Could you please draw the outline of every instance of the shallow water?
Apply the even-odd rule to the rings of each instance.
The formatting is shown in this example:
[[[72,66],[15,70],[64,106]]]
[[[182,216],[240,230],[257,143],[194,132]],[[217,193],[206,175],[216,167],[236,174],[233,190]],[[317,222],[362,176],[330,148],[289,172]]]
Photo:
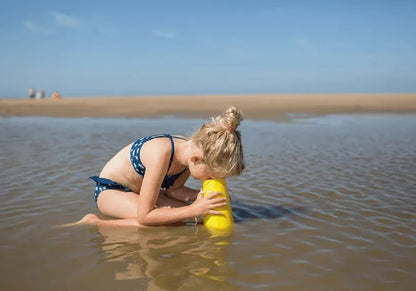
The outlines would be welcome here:
[[[254,288],[269,290],[283,289],[298,290],[411,290],[415,287],[416,252],[416,115],[337,115],[317,118],[297,119],[291,123],[243,121],[242,129],[247,167],[242,177],[227,179],[236,223],[234,231],[229,236],[211,236],[203,226],[190,225],[149,229],[99,229],[91,227],[54,228],[54,226],[78,220],[86,213],[97,212],[93,199],[93,184],[87,176],[98,174],[105,162],[121,147],[143,135],[166,132],[189,135],[201,124],[201,120],[168,117],[157,119],[61,119],[36,117],[20,118],[0,118],[0,177],[1,245],[0,290],[197,290],[250,290]],[[199,188],[201,182],[190,180],[188,186]]]

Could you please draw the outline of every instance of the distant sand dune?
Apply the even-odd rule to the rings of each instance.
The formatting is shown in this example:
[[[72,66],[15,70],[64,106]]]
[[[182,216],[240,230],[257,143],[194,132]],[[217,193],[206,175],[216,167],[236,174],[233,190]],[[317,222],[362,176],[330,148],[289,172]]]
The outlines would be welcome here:
[[[0,100],[0,116],[40,116],[63,117],[149,117],[165,115],[173,115],[187,117],[207,117],[219,113],[228,106],[233,105],[239,107],[243,112],[245,117],[251,119],[286,119],[289,113],[316,114],[347,113],[405,113],[416,112],[416,94],[302,94],[216,95],[174,96],[136,97],[103,97],[67,98],[60,100],[47,99],[39,100],[16,100],[8,99]]]

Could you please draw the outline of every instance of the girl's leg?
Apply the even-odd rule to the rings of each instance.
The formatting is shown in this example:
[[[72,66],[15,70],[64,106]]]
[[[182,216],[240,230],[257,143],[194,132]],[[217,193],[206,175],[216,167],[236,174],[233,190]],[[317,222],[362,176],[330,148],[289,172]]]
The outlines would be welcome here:
[[[117,227],[124,226],[145,227],[137,222],[137,207],[139,195],[133,192],[126,192],[118,190],[109,189],[101,192],[97,200],[97,204],[100,212],[106,215],[123,219],[103,220],[93,214],[88,214],[79,221],[72,225],[81,224],[95,224],[100,227]],[[164,193],[160,193],[158,198],[156,207],[170,207],[174,208],[179,207],[186,206],[186,203],[167,197]]]
[[[139,195],[133,192],[126,192],[121,190],[109,189],[101,192],[98,197],[97,202],[97,206],[100,212],[105,215],[117,218],[133,218],[137,217],[137,208]]]
[[[62,225],[60,226],[63,227],[88,224],[92,225],[96,225],[99,227],[118,227],[122,226],[139,227],[146,227],[138,223],[136,218],[117,219],[107,220],[100,219],[97,215],[93,214],[86,214],[80,221],[73,223]]]
[[[122,218],[133,218],[137,217],[137,207],[139,199],[139,195],[133,192],[126,192],[119,190],[110,189],[101,192],[99,196],[97,201],[97,205],[101,213],[111,217]],[[176,208],[188,205],[183,202],[168,197],[163,193],[161,192],[156,203],[155,207],[169,207]]]
[[[116,226],[123,224],[133,226],[139,226],[136,218],[137,216],[137,211],[138,195],[133,192],[127,192],[119,190],[109,189],[101,192],[98,197],[97,202],[97,206],[100,212],[105,215],[117,218],[123,218],[120,220],[104,220],[100,219],[97,215],[93,214],[88,214],[83,217],[80,221],[70,224],[62,225],[67,226],[83,224],[95,224],[100,225],[102,224],[110,226]]]
[[[87,214],[79,221],[75,223],[64,225],[67,226],[85,224],[94,224],[98,226],[110,227],[125,226],[130,226],[143,227],[137,221],[136,217],[137,215],[138,194],[131,192],[127,192],[119,190],[109,189],[110,190],[105,190],[100,193],[97,200],[97,206],[102,214],[123,219],[104,220],[100,219],[96,214]]]

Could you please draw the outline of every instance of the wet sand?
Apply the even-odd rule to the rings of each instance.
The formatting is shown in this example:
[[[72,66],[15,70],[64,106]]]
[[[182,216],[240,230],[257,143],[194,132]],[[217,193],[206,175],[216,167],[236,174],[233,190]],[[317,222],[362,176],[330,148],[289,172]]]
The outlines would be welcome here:
[[[105,97],[71,97],[60,100],[46,99],[39,100],[19,99],[8,99],[0,100],[0,116],[40,116],[63,117],[146,117],[168,115],[187,117],[207,117],[217,113],[230,105],[238,106],[243,111],[246,118],[253,119],[286,119],[290,113],[309,114],[313,115],[339,113],[407,113],[416,112],[416,93],[402,94],[391,93],[393,94],[295,94],[245,95],[200,95],[178,96],[147,96],[127,97],[123,96]]]

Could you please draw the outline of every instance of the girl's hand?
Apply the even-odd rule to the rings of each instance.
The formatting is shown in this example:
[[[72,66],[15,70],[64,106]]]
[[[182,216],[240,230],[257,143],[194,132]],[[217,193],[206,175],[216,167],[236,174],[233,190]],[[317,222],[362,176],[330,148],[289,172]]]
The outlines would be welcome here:
[[[220,211],[213,210],[222,206],[226,205],[226,198],[224,197],[215,197],[222,193],[220,192],[204,192],[201,190],[198,195],[197,198],[194,203],[190,205],[192,209],[193,213],[193,216],[202,216],[208,214],[222,215],[224,214]],[[203,194],[208,194],[204,197],[203,198]]]

